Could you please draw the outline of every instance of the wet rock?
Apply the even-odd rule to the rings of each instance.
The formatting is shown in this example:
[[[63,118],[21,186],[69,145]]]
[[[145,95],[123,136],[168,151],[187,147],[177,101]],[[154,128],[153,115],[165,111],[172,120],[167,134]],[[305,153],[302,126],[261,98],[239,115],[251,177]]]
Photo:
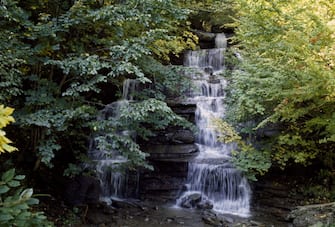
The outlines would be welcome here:
[[[217,84],[215,83],[220,83],[220,79],[214,77],[210,77],[208,81],[208,83]],[[223,94],[223,91],[220,91],[219,95]]]
[[[334,223],[335,219],[335,203],[328,203],[326,204],[319,204],[304,206],[300,206],[295,209],[291,211],[287,218],[287,220],[292,221],[293,225],[293,226],[297,227],[312,226],[329,226]]]
[[[143,207],[142,207],[138,204],[135,202],[123,200],[119,200],[113,199],[112,202],[112,206],[116,208],[138,208],[142,210],[143,210]]]
[[[169,223],[173,222],[174,220],[174,218],[166,218],[166,222]]]
[[[195,137],[194,133],[190,130],[184,129],[170,129],[172,128],[157,132],[156,133],[155,137],[151,138],[150,139],[150,144],[169,144],[167,145],[174,144],[193,144],[195,141]]]
[[[261,223],[256,221],[251,220],[249,221],[251,226],[255,226],[260,227],[266,226],[265,225]]]
[[[210,75],[213,75],[214,69],[213,71],[213,67],[209,66],[204,68],[204,72]]]
[[[223,223],[219,220],[215,218],[210,217],[206,217],[206,216],[201,219],[205,222],[203,223],[205,223],[212,226],[223,226]]]
[[[208,83],[217,84],[219,84],[221,82],[219,78],[216,76],[211,74],[208,79]]]
[[[161,161],[165,161],[184,162],[190,160],[197,156],[199,152],[198,147],[194,144],[173,144],[169,145],[165,144],[148,144],[142,149],[145,151],[150,154],[149,160]]]
[[[192,208],[197,206],[197,204],[201,202],[202,197],[201,193],[194,193],[187,195],[183,198],[180,204],[181,207],[188,208]]]
[[[178,195],[182,189],[184,183],[187,176],[187,163],[181,163],[165,162],[159,163],[155,162],[153,165],[156,172],[148,171],[140,176],[140,199],[145,200],[158,201],[163,202],[175,200]]]
[[[173,134],[171,138],[171,142],[178,143],[178,144],[180,143],[191,144],[195,142],[195,137],[194,133],[190,130],[178,130]]]
[[[195,122],[195,118],[196,104],[193,102],[186,101],[181,99],[179,100],[173,99],[175,100],[168,100],[167,102],[170,108],[177,114],[183,117],[189,121],[191,122]]]
[[[230,217],[224,216],[223,215],[220,219],[225,222],[228,223],[234,223],[234,219]]]
[[[200,209],[212,209],[213,207],[213,203],[211,201],[207,200],[202,200],[204,201],[200,201],[197,205],[197,208]]]
[[[202,220],[207,224],[214,226],[232,226],[230,225],[235,223],[235,222],[233,218],[225,215],[220,214],[220,215],[217,214],[212,211],[207,210],[202,213]]]

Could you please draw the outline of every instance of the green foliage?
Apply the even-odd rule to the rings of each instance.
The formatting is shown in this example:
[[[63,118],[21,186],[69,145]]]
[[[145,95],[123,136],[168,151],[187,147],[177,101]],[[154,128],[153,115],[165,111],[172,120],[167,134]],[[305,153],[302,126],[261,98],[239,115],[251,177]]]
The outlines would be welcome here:
[[[32,197],[33,193],[33,189],[31,188],[24,189],[19,188],[21,181],[26,177],[23,175],[15,175],[15,169],[11,169],[2,174],[0,185],[0,225],[5,227],[6,226],[19,226],[23,227],[28,226],[53,226],[46,218],[43,214],[43,212],[31,212],[31,206],[39,203],[38,199]]]
[[[291,163],[309,164],[316,159],[322,159],[325,153],[331,153],[335,148],[334,138],[335,134],[334,115],[335,104],[334,93],[335,89],[334,64],[335,29],[333,16],[335,12],[334,4],[327,1],[259,1],[239,0],[238,4],[239,8],[237,35],[239,51],[243,58],[231,79],[231,89],[230,93],[231,103],[230,114],[232,122],[246,122],[251,120],[255,121],[254,135],[261,129],[265,129],[272,125],[276,125],[279,133],[269,138],[263,138],[267,143],[271,152],[271,160],[282,168]]]
[[[306,198],[304,202],[307,204],[314,204],[327,203],[335,200],[335,194],[334,175],[332,171],[333,170],[330,170],[320,169],[319,172],[314,172],[312,176],[308,179],[306,179],[300,185],[293,193],[302,195]],[[298,185],[300,184],[295,183]]]
[[[167,66],[160,64],[158,60],[151,57],[147,56],[138,60],[138,64],[143,68],[143,72],[149,77],[152,78],[150,83],[141,83],[139,87],[144,87],[147,89],[140,89],[134,94],[132,94],[135,100],[144,100],[149,98],[153,98],[162,101],[173,98],[182,97],[185,93],[185,92],[189,87],[190,82],[188,78],[184,76],[183,67],[171,65]]]
[[[152,166],[147,163],[145,159],[148,155],[142,151],[141,151],[140,147],[130,135],[119,134],[114,131],[108,130],[110,131],[101,131],[104,133],[100,136],[95,137],[95,141],[99,150],[108,151],[111,157],[113,155],[113,151],[117,150],[121,155],[127,159],[127,162],[122,164],[119,168],[126,169],[131,169],[129,170],[135,169],[140,166],[152,170]]]
[[[194,27],[201,30],[211,32],[220,30],[233,27],[235,26],[233,18],[237,12],[236,11],[236,1],[232,0],[184,0],[179,3],[193,11],[190,16],[191,23],[192,22]]]
[[[43,214],[43,212],[31,212],[31,205],[35,205],[39,202],[36,198],[32,198],[33,192],[32,188],[25,189],[17,188],[21,185],[21,181],[26,177],[23,175],[15,175],[15,169],[10,169],[2,174],[0,182],[0,222],[1,226],[35,226],[39,225],[48,226],[52,226],[52,224],[46,220],[46,218]],[[0,128],[1,129],[11,122],[14,122],[14,119],[11,115],[14,109],[0,105]],[[11,141],[4,136],[5,132],[1,130],[0,131],[0,153],[6,151],[10,152],[16,150],[16,148],[8,145]]]
[[[81,172],[82,174],[82,168],[79,166],[72,163],[69,163],[68,167],[64,172],[64,176],[66,176],[72,178],[80,174]]]
[[[253,181],[257,181],[257,176],[261,176],[265,174],[270,168],[271,166],[271,162],[270,153],[266,151],[262,150],[258,150],[254,148],[251,145],[247,144],[242,146],[240,150],[237,151],[232,153],[232,161],[236,167],[240,170],[245,174],[247,178]]]
[[[183,118],[173,113],[173,111],[168,107],[166,103],[155,99],[148,99],[141,102],[134,103],[130,103],[130,105],[122,109],[121,108],[120,123],[128,128],[136,131],[141,138],[145,139],[149,136],[152,136],[153,132],[149,129],[158,130],[163,129],[170,125],[178,125],[191,128],[192,124],[188,122]],[[143,124],[147,125],[147,127],[143,127]]]
[[[17,5],[17,1],[1,1],[0,6],[0,31],[0,53],[1,51],[0,60],[0,102],[7,105],[11,98],[22,93],[20,89],[21,84],[22,80],[22,72],[20,68],[25,62],[25,56],[29,56],[29,46],[21,41],[19,32],[20,28],[17,24],[22,22],[24,25],[28,15],[20,8]]]
[[[236,131],[233,127],[226,122],[220,119],[214,119],[213,124],[215,125],[216,129],[220,134],[219,135],[218,140],[225,143],[234,143],[237,145],[237,149],[234,151],[232,151],[232,161],[236,167],[236,168],[240,170],[245,174],[247,178],[251,180],[256,181],[256,176],[265,174],[271,166],[271,161],[269,152],[262,150],[255,149],[252,145],[247,143]]]
[[[317,184],[319,185],[315,185],[309,185],[301,189],[301,193],[305,198],[309,198],[309,203],[321,203],[329,201],[333,201],[334,197],[334,193],[333,196],[330,191],[323,185]]]
[[[125,78],[135,79],[150,85],[141,99],[153,98],[164,100],[167,95],[175,95],[181,90],[178,81],[184,81],[175,70],[164,66],[171,56],[180,54],[185,48],[194,48],[197,39],[188,29],[187,18],[190,11],[177,5],[177,1],[172,0],[164,1],[157,0],[141,1],[97,1],[93,0],[73,1],[60,1],[41,0],[37,1],[0,1],[0,50],[2,54],[0,58],[0,101],[15,107],[16,126],[20,132],[17,137],[19,149],[37,156],[34,168],[39,168],[40,162],[52,168],[52,161],[58,151],[67,150],[70,157],[83,158],[81,154],[86,153],[88,136],[91,129],[89,123],[95,121],[95,116],[102,104],[99,100],[107,84],[114,88],[121,87]],[[129,146],[131,142],[127,140],[123,142]],[[108,102],[116,101],[113,97]],[[132,147],[136,150],[136,144]]]
[[[170,56],[168,55],[171,55],[179,57],[179,54],[186,49],[194,49],[196,48],[196,44],[199,38],[192,33],[188,31],[183,31],[182,33],[177,36],[171,38],[167,40],[160,39],[154,42],[151,48],[153,53],[154,54],[160,59],[165,60],[163,61],[169,62],[170,60]]]
[[[69,132],[68,139],[76,137],[79,139],[85,140],[89,137],[84,132],[85,128],[89,127],[88,122],[90,120],[94,117],[96,110],[88,105],[84,105],[72,108],[67,105],[61,105],[64,104],[55,102],[53,106],[49,102],[48,106],[33,113],[27,113],[26,107],[21,110],[18,121],[22,127],[26,127],[38,134],[38,137],[33,140],[34,150],[39,156],[38,163],[40,161],[50,167],[54,166],[51,161],[53,159],[55,152],[60,150],[62,145],[65,145],[67,141],[61,141],[65,133]],[[76,147],[77,140],[71,141],[71,146]],[[80,141],[78,141],[78,146],[80,145]]]
[[[147,140],[150,136],[154,136],[154,131],[157,130],[163,129],[170,125],[177,125],[189,128],[193,128],[193,125],[185,120],[185,119],[173,113],[173,111],[162,101],[154,99],[146,99],[146,100],[133,103],[124,101],[121,105],[118,115],[114,115],[104,120],[100,120],[94,123],[92,126],[98,133],[98,135],[94,137],[97,148],[104,151],[110,151],[111,156],[114,150],[120,152],[123,157],[127,158],[128,162],[126,164],[128,168],[132,169],[140,165],[150,169],[153,168],[147,164],[145,160],[147,154],[140,150],[140,146],[136,143],[135,139]]]

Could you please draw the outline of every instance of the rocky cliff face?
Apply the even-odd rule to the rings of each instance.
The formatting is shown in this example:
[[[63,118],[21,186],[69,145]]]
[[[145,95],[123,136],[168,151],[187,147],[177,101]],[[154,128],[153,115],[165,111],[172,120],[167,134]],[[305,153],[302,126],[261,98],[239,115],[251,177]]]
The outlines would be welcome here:
[[[285,171],[277,169],[272,169],[264,176],[259,177],[258,181],[252,183],[252,189],[253,193],[252,200],[252,209],[255,214],[260,214],[269,216],[272,219],[288,223],[293,223],[293,226],[310,226],[312,222],[307,221],[310,220],[317,220],[318,212],[315,213],[314,218],[309,214],[311,216],[306,219],[307,212],[304,216],[301,208],[297,209],[297,207],[303,206],[308,199],[307,197],[301,193],[301,187],[308,182],[308,174],[301,172],[303,168],[299,169],[292,169]],[[328,211],[327,209],[319,211],[320,213]],[[310,223],[303,225],[298,223]],[[328,221],[328,216],[324,219]],[[308,208],[308,212],[312,210]],[[303,218],[305,222],[302,221]]]
[[[156,136],[151,138],[148,142],[142,143],[141,148],[150,155],[148,159],[150,163],[154,168],[154,171],[144,170],[141,171],[139,181],[139,195],[141,199],[148,200],[170,201],[175,199],[183,188],[188,172],[188,161],[196,156],[199,152],[197,147],[195,144],[195,136],[193,131],[184,129],[179,127],[173,127],[156,133]],[[171,101],[170,106],[174,111],[176,113],[188,120],[194,123],[195,105],[193,104],[185,104]]]
[[[289,186],[273,179],[262,179],[252,184],[253,188],[253,193],[251,205],[254,212],[264,214],[271,216],[275,219],[284,221],[291,210],[296,204],[297,199],[294,195],[289,193],[290,189]]]

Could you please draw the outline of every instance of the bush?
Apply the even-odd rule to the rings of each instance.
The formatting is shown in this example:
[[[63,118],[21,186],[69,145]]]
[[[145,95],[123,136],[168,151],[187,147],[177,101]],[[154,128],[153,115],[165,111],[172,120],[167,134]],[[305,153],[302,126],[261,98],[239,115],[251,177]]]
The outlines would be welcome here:
[[[31,212],[31,206],[39,203],[38,199],[32,197],[33,193],[33,189],[31,188],[24,189],[20,188],[21,182],[25,177],[24,175],[15,175],[15,169],[11,169],[2,174],[0,182],[0,226],[6,227],[7,226],[22,226],[26,227],[33,226],[53,226],[53,224],[46,219],[42,212]],[[0,105],[0,153],[7,151],[7,152],[11,152],[17,150],[15,147],[8,145],[12,141],[5,137],[6,133],[1,129],[5,127],[10,123],[15,121],[11,115],[14,109]]]
[[[53,224],[46,219],[42,212],[31,212],[31,205],[35,205],[39,203],[38,199],[32,197],[33,193],[33,189],[31,188],[23,189],[18,187],[22,184],[20,182],[26,177],[23,175],[15,175],[15,169],[11,169],[2,174],[0,185],[0,225],[5,227],[6,226],[22,226],[26,227],[31,226],[53,226]]]

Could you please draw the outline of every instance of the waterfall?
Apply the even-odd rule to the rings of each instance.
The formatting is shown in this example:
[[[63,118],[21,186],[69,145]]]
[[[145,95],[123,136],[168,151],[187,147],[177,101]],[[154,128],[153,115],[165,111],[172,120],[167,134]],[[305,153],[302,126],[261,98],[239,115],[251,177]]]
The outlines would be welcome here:
[[[141,83],[137,80],[133,79],[126,79],[123,83],[123,91],[122,97],[124,100],[128,100],[133,101],[135,99],[134,95],[136,91],[138,91],[140,84]]]
[[[194,51],[190,51],[186,53],[184,65],[192,69],[188,74],[194,82],[194,89],[190,92],[188,100],[196,103],[196,123],[198,130],[197,144],[199,148],[200,152],[196,159],[189,163],[189,167],[187,181],[187,191],[176,201],[179,206],[192,194],[201,194],[202,201],[208,201],[212,204],[215,211],[222,213],[228,213],[243,216],[248,216],[249,212],[250,188],[247,180],[230,162],[230,154],[233,149],[236,148],[234,144],[225,144],[218,141],[218,135],[212,124],[212,118],[225,118],[225,109],[224,100],[225,96],[224,89],[226,85],[226,81],[218,75],[225,70],[224,65],[224,54],[226,47],[226,39],[224,34],[217,34],[215,42],[217,48]]]
[[[95,164],[94,168],[100,183],[102,191],[100,199],[110,204],[112,199],[120,199],[133,196],[134,193],[127,187],[128,181],[133,180],[128,178],[134,178],[138,187],[138,172],[135,176],[131,176],[120,169],[127,160],[125,157],[121,155],[119,151],[111,149],[103,150],[97,148],[96,141],[99,135],[96,135],[90,142],[89,153],[88,151],[89,157],[93,160]],[[107,105],[100,113],[97,120],[109,120],[115,122],[117,122],[120,116],[121,109],[127,107],[130,101],[134,100],[134,94],[139,85],[138,80],[126,79],[123,84],[123,90],[122,99]],[[120,135],[128,136],[132,131],[121,131],[116,133]]]

